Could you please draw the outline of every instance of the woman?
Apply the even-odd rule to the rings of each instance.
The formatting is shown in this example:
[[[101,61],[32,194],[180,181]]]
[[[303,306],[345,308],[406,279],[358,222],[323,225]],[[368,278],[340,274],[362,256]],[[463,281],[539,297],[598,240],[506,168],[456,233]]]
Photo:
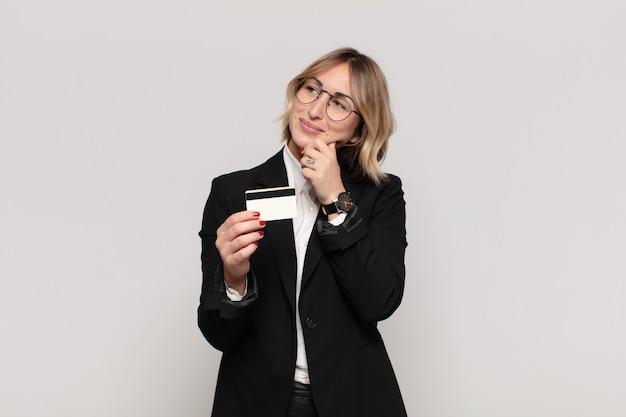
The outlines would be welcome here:
[[[198,313],[199,326],[209,343],[223,353],[213,407],[213,416],[250,416],[391,417],[407,415],[396,379],[376,323],[390,316],[400,304],[404,286],[404,254],[406,246],[405,207],[400,178],[384,173],[380,167],[394,124],[385,77],[374,61],[351,48],[335,50],[317,60],[288,84],[286,109],[282,117],[284,148],[260,166],[214,178],[203,216],[202,241],[203,286]],[[264,222],[263,213],[246,210],[244,191],[288,185],[295,187],[298,214],[292,219]]]

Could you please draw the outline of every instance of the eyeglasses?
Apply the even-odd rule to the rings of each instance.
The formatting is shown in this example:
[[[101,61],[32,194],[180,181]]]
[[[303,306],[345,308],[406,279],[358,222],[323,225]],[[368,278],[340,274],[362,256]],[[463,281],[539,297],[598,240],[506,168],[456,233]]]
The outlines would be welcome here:
[[[302,80],[299,88],[295,96],[298,101],[304,104],[310,104],[316,101],[324,92],[330,96],[326,106],[326,114],[331,120],[339,122],[348,118],[353,113],[357,114],[360,118],[362,115],[355,110],[355,106],[353,100],[348,96],[342,93],[332,94],[326,90],[322,89],[318,80],[314,78],[307,78]]]

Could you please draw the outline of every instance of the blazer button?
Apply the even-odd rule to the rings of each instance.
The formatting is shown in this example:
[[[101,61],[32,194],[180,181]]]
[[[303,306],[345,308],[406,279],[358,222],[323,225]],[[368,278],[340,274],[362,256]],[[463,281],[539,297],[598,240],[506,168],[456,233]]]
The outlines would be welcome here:
[[[306,327],[309,329],[314,329],[317,327],[317,323],[316,320],[310,317],[307,317],[305,321],[306,323]]]

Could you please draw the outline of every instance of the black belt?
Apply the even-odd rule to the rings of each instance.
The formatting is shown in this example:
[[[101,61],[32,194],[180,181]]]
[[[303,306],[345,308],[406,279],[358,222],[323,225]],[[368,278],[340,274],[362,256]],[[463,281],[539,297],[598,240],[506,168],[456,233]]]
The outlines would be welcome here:
[[[297,382],[294,381],[291,397],[286,417],[318,417],[310,387],[310,385]]]

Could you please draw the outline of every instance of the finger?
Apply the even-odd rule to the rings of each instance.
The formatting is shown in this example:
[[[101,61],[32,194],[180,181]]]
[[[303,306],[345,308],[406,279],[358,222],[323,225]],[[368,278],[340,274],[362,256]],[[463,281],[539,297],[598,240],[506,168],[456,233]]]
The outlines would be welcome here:
[[[246,210],[234,213],[227,218],[223,224],[224,226],[229,227],[240,222],[252,220],[256,218],[260,218],[260,213],[255,211]]]
[[[239,251],[235,252],[224,259],[224,264],[230,268],[237,269],[242,266],[247,265],[251,256],[258,248],[258,244],[250,244],[241,248]]]
[[[223,232],[227,231],[240,224],[248,222],[261,221],[261,216],[260,212],[247,210],[243,211],[237,212],[228,217],[224,222],[218,229],[218,235],[220,230]]]
[[[313,147],[311,147],[306,149],[304,154],[302,156],[301,161],[302,165],[307,166],[315,166],[316,162],[317,161],[321,159],[323,155],[319,150]]]
[[[317,163],[319,152],[311,147],[307,147],[309,148],[305,148],[300,159],[300,163],[303,169],[306,168],[314,169],[314,168]]]
[[[233,254],[242,252],[247,253],[246,248],[250,248],[250,246],[256,247],[259,240],[263,238],[265,232],[261,231],[256,231],[248,233],[239,236],[231,242],[226,246],[230,249],[229,253]]]
[[[335,159],[335,151],[333,146],[332,151],[328,145],[321,140],[318,139],[312,144],[313,146],[307,149],[304,156],[314,160],[331,160]]]
[[[260,219],[260,213],[252,211],[243,211],[235,213],[227,218],[225,222],[216,230],[217,234],[216,245],[220,250],[239,236],[265,227],[265,222]]]
[[[224,268],[224,272],[229,271],[230,277],[237,276],[242,277],[246,275],[250,269],[250,262],[249,260],[253,253],[257,250],[258,246],[257,244],[250,244],[236,252],[222,257]]]
[[[236,237],[231,241],[216,241],[216,246],[225,264],[235,266],[242,262],[247,262],[249,257],[254,251],[258,245],[258,241],[264,237],[264,231],[254,231]]]
[[[306,169],[314,170],[316,165],[318,162],[317,160],[312,158],[313,157],[305,156],[300,161],[300,163],[303,169],[303,171]]]
[[[327,157],[331,159],[335,159],[336,153],[336,146],[337,142],[333,142],[327,143],[320,141],[319,140],[320,144],[316,149],[322,154]]]
[[[262,220],[255,220],[251,220],[242,222],[231,225],[225,232],[218,236],[219,243],[228,244],[248,235],[257,233],[265,227],[266,223]],[[251,242],[245,240],[236,245],[240,247],[246,245]]]

